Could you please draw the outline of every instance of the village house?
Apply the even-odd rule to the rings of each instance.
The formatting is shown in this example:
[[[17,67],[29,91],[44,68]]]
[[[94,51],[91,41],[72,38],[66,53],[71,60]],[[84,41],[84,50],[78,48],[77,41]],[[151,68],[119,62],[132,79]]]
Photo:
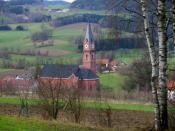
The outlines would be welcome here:
[[[93,35],[90,24],[88,24],[86,32],[86,34],[83,46],[83,52],[82,57],[83,67],[81,67],[78,65],[64,65],[54,64],[44,65],[44,67],[42,69],[40,76],[40,80],[45,82],[50,80],[54,80],[55,82],[53,83],[61,83],[61,85],[66,87],[69,88],[75,87],[76,88],[83,88],[87,91],[98,90],[99,88],[99,78],[96,73],[96,56],[95,45]]]
[[[1,78],[0,82],[0,86],[1,94],[2,96],[2,92],[6,93],[10,95],[15,95],[21,92],[27,92],[28,94],[32,94],[36,93],[37,89],[37,83],[32,77],[34,76],[28,72],[27,73],[23,73],[19,75],[15,76],[11,74],[11,75],[6,76],[2,78]]]
[[[170,80],[167,82],[168,92],[168,99],[171,101],[175,102],[175,80]]]
[[[107,58],[104,59],[97,59],[96,61],[96,65],[99,72],[107,73],[110,72],[114,72],[118,69],[121,68],[119,67],[124,65],[125,64],[120,61],[115,60],[111,60]]]

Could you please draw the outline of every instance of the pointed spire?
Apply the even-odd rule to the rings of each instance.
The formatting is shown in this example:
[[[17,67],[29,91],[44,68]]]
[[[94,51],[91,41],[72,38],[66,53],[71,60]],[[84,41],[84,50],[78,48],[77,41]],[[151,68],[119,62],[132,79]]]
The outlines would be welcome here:
[[[89,40],[87,41],[92,42],[93,40],[93,34],[91,29],[91,25],[92,24],[88,23],[86,33],[85,40]]]

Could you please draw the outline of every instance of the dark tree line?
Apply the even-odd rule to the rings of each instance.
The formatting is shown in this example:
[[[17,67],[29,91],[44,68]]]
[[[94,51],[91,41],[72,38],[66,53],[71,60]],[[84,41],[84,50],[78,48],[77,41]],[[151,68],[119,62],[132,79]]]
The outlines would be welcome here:
[[[26,4],[31,4],[35,1],[33,0],[15,0],[7,1],[1,0],[0,3],[0,11],[2,12],[6,12],[18,14],[23,14],[29,12],[29,9],[25,7],[22,6]]]
[[[77,0],[73,2],[70,7],[73,8],[85,9],[90,10],[106,10],[107,9],[109,4],[109,0],[90,0],[92,1],[84,0]],[[116,0],[119,1],[121,0]]]
[[[95,40],[95,43],[96,51],[107,51],[121,49],[121,48],[124,49],[129,49],[144,48],[146,47],[145,40],[142,38],[120,38],[116,39],[103,39]],[[78,43],[78,48],[81,53],[83,49],[83,43],[82,45],[83,39],[79,39],[79,41],[74,41],[77,45]]]
[[[10,14],[11,13],[20,14],[24,14],[29,12],[29,9],[22,6],[17,5],[17,7],[15,4],[14,6],[10,6],[9,9]]]
[[[53,26],[57,27],[70,24],[78,23],[83,22],[98,23],[98,21],[104,17],[106,16],[103,15],[89,14],[75,14],[77,15],[68,16],[60,18],[55,19],[52,23]]]
[[[40,3],[44,0],[13,0],[6,2],[10,5],[28,5]]]

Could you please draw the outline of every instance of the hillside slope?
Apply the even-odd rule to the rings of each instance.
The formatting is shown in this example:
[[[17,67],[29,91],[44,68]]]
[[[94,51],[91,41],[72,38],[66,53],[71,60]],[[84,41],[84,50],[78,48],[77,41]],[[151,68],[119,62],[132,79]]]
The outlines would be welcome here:
[[[107,6],[109,2],[109,0],[78,0],[74,1],[71,5],[71,8],[76,8],[83,9],[92,10],[90,9],[95,10],[101,10],[106,9]]]
[[[56,0],[51,1],[45,0],[44,3],[46,5],[67,5],[65,6],[70,5],[70,3],[65,1],[59,0],[60,1]]]

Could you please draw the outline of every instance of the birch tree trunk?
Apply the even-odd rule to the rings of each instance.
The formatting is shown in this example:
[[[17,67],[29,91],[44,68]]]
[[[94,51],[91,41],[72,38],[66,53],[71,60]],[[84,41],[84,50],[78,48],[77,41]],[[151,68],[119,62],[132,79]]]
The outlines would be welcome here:
[[[175,47],[175,0],[172,0],[173,6],[172,12],[173,14],[173,33],[174,45]]]
[[[168,129],[168,119],[167,102],[167,69],[167,42],[166,25],[166,0],[158,0],[158,20],[157,24],[158,28],[158,32],[159,48],[159,78],[160,96],[160,107],[161,111],[160,114],[161,122],[161,126],[162,130]]]
[[[160,114],[160,107],[158,98],[157,89],[157,84],[156,84],[158,80],[158,63],[155,61],[157,61],[156,56],[156,52],[155,47],[151,39],[149,23],[148,9],[147,0],[141,0],[142,14],[143,14],[144,22],[144,29],[146,38],[149,51],[150,58],[152,67],[152,75],[151,80],[152,92],[153,100],[155,108],[155,128],[156,130],[160,130],[161,129]]]

